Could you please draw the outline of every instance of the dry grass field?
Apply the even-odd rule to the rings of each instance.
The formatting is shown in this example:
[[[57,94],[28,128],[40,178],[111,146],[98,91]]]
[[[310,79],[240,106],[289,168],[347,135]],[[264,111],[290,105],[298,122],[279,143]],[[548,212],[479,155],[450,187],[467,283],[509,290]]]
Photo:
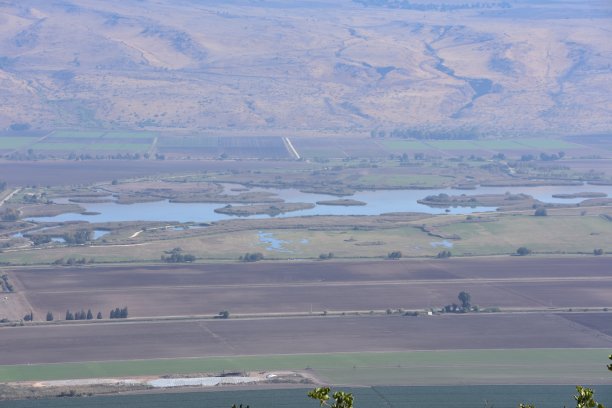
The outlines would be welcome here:
[[[281,1],[272,4],[250,1],[164,1],[147,4],[145,14],[141,2],[78,0],[54,3],[31,0],[3,3],[0,9],[0,104],[5,107],[0,114],[0,128],[16,123],[29,123],[35,128],[111,128],[160,130],[200,130],[250,134],[352,135],[369,133],[373,129],[410,129],[435,134],[449,131],[485,134],[568,134],[605,132],[610,130],[610,45],[609,38],[610,4],[602,0],[585,3],[508,1],[509,7],[479,5],[474,8],[461,8],[462,1],[448,0],[449,8],[428,10],[385,7],[386,2],[340,0],[333,3]]]

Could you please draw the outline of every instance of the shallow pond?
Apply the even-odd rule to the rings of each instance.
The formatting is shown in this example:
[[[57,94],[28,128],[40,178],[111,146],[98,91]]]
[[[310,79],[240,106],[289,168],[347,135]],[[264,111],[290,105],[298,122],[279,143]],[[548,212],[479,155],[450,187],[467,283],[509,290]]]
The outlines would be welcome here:
[[[95,240],[100,238],[105,235],[106,235],[111,231],[103,230],[94,230],[93,233],[93,239]]]
[[[443,241],[434,242],[430,242],[430,245],[434,248],[440,247],[449,248],[453,248],[454,244],[451,242],[447,240],[443,240]]]
[[[264,232],[259,230],[258,235],[260,242],[268,244],[266,248],[267,251],[288,252],[292,252],[284,248],[283,245],[288,242],[279,239],[275,237],[273,233]]]
[[[495,207],[465,207],[433,208],[416,202],[428,195],[444,193],[451,195],[502,194],[509,192],[514,194],[521,193],[528,194],[541,201],[551,203],[577,203],[583,201],[583,198],[569,199],[552,198],[556,194],[568,194],[582,192],[599,192],[612,196],[612,186],[599,186],[583,185],[578,186],[512,187],[481,187],[471,190],[438,189],[426,190],[391,190],[359,191],[350,198],[368,203],[364,206],[316,206],[311,209],[296,211],[278,215],[277,217],[310,216],[317,215],[376,215],[393,212],[423,212],[433,214],[469,214],[475,212],[495,211]],[[126,221],[166,221],[189,222],[207,222],[237,218],[233,216],[215,213],[214,210],[228,204],[241,205],[234,203],[170,203],[167,199],[162,201],[130,204],[118,204],[113,202],[79,204],[89,212],[100,214],[91,215],[68,213],[52,217],[36,217],[29,220],[52,222],[75,221],[103,222]],[[322,194],[304,193],[296,189],[273,189],[255,188],[250,191],[264,191],[274,193],[287,202],[299,202],[314,203],[324,200],[329,200],[331,196]],[[269,215],[255,215],[248,218],[269,218]],[[61,203],[66,200],[54,200]]]

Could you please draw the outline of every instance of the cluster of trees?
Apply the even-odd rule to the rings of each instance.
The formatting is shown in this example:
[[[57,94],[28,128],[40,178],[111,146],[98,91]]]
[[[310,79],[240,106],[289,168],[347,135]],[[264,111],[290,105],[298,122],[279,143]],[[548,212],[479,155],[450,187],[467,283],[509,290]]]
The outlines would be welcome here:
[[[9,126],[9,130],[17,132],[20,131],[25,131],[30,129],[31,127],[32,126],[28,123],[14,123]]]
[[[29,204],[36,204],[41,203],[47,204],[51,203],[47,196],[46,193],[37,194],[33,193],[34,194],[24,194],[22,198],[22,202]]]
[[[92,237],[92,231],[85,229],[81,229],[71,233],[67,233],[62,236],[66,243],[71,244],[84,244],[90,241]]]
[[[541,152],[539,156],[535,156],[534,154],[525,154],[521,155],[520,161],[525,162],[537,160],[538,158],[543,161],[553,161],[561,159],[566,156],[565,152],[561,151],[557,153],[558,154],[552,153],[553,154],[542,153]]]
[[[34,317],[33,313],[31,310],[30,313],[26,314],[23,319],[25,321],[33,321]]]
[[[194,255],[182,253],[182,248],[178,247],[166,252],[161,256],[161,260],[168,263],[184,263],[193,262],[197,259]]]
[[[73,313],[69,310],[67,310],[65,316],[65,320],[93,320],[93,314],[90,308],[86,313],[82,308],[81,311],[77,311]],[[47,321],[53,321],[53,315],[50,311],[47,314]],[[102,315],[99,311],[96,317],[98,319],[102,319]]]
[[[465,313],[474,310],[478,310],[478,308],[472,306],[471,301],[471,296],[468,292],[462,291],[458,295],[459,304],[454,303],[449,305],[445,305],[442,309],[443,312],[450,313]]]
[[[437,254],[436,258],[441,259],[450,258],[451,256],[452,255],[450,250],[443,250]]]
[[[3,221],[16,221],[18,220],[20,215],[19,210],[18,210],[14,208],[9,208],[7,209],[6,209],[1,213],[0,218]]]
[[[239,260],[246,262],[256,262],[264,259],[264,258],[263,254],[259,252],[253,253],[249,253],[247,252],[246,254],[239,257]]]
[[[110,311],[110,319],[114,319],[127,318],[128,316],[128,310],[127,305],[126,307],[119,309],[121,308],[114,308],[116,309]]]
[[[4,191],[6,188],[7,187],[7,183],[3,181],[0,181],[0,191]]]
[[[29,238],[35,246],[42,245],[51,242],[51,237],[47,235],[37,235],[33,236],[30,236]]]
[[[321,260],[325,260],[334,258],[334,253],[332,252],[328,252],[330,253],[323,253],[319,255],[319,259]]]
[[[594,255],[597,256],[603,255],[604,253],[603,249],[599,248],[600,249],[594,249],[593,252]]]
[[[1,277],[0,282],[0,284],[2,291],[7,292],[12,292],[14,291],[14,287],[13,286],[10,282],[7,274],[3,274]]]
[[[441,194],[433,195],[429,195],[425,197],[424,201],[437,202],[444,203],[448,203],[450,199],[449,195],[445,193],[439,193]]]
[[[393,251],[389,253],[388,252],[387,258],[390,259],[400,259],[402,256],[402,252],[400,251]]]
[[[61,258],[56,260],[51,264],[56,265],[67,265],[69,266],[76,265],[93,264],[96,260],[93,258],[86,259],[85,257],[79,259],[72,257],[68,257],[70,258]]]
[[[565,156],[565,152],[561,151],[557,154],[554,154],[540,153],[539,158],[543,161],[553,161],[558,160],[564,157]]]
[[[414,129],[401,129],[397,128],[388,132],[380,129],[375,129],[370,132],[370,136],[373,138],[384,138],[388,136],[392,138],[412,139],[423,140],[473,140],[478,138],[478,136],[474,129],[459,129],[436,132],[430,130]],[[369,0],[361,0],[365,2]]]

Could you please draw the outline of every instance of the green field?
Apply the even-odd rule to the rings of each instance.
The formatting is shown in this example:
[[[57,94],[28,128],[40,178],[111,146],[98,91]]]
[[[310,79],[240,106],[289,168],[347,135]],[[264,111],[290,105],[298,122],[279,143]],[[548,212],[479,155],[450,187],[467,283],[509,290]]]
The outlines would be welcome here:
[[[571,149],[580,148],[580,146],[575,144],[555,139],[521,139],[516,141],[518,144],[526,146],[529,148],[538,149]]]
[[[557,216],[537,217],[530,215],[507,215],[498,217],[497,221],[481,223],[457,223],[438,228],[446,234],[458,234],[462,239],[454,241],[453,254],[462,255],[478,255],[511,253],[520,246],[525,246],[535,252],[548,253],[591,253],[596,248],[609,248],[612,244],[612,223],[600,217],[592,216]]]
[[[219,373],[223,371],[310,370],[324,381],[335,384],[394,385],[471,384],[528,384],[532,382],[559,384],[571,384],[578,380],[590,383],[607,383],[608,375],[605,365],[610,350],[595,349],[505,349],[501,350],[464,350],[364,353],[349,353],[246,356],[122,361],[0,366],[0,382],[17,381],[136,376],[197,373]]]
[[[82,139],[111,138],[124,138],[128,139],[133,138],[147,138],[151,139],[155,137],[154,133],[148,132],[120,131],[112,131],[108,132],[104,131],[55,131],[49,135],[49,138],[69,138]]]
[[[125,153],[142,152],[148,150],[149,146],[148,144],[134,143],[97,143],[93,144],[89,143],[63,143],[41,142],[31,147],[36,151],[60,151],[80,153],[107,151],[115,151]]]
[[[154,231],[142,233],[138,239],[151,240],[145,245],[137,246],[113,247],[113,251],[102,245],[29,249],[0,253],[0,261],[17,265],[48,264],[60,258],[94,258],[98,262],[157,262],[162,252],[178,246],[202,260],[234,260],[246,252],[262,251],[268,259],[307,258],[316,259],[322,253],[333,252],[336,258],[383,258],[391,251],[400,250],[404,257],[423,257],[434,256],[441,250],[431,245],[443,239],[431,236],[416,227],[424,222],[430,225],[436,221],[421,220],[412,225],[386,229],[365,229],[348,231],[344,229],[282,229],[266,230],[274,239],[282,241],[282,250],[267,250],[269,244],[261,240],[258,229],[184,238],[173,238],[172,245],[156,236]],[[519,246],[525,246],[537,253],[548,254],[590,254],[596,248],[609,249],[612,245],[612,223],[598,216],[559,216],[535,217],[531,215],[502,215],[494,214],[489,222],[462,222],[464,217],[445,218],[450,222],[434,229],[447,235],[458,234],[462,239],[453,240],[452,254],[456,256],[513,254]],[[127,231],[125,238],[138,230]]]
[[[55,138],[53,137],[64,138],[99,138],[106,132],[102,131],[56,131],[49,135],[49,138]]]
[[[419,141],[407,140],[384,140],[379,142],[383,147],[389,150],[400,152],[411,151],[416,150],[420,151],[425,150],[430,150],[430,147]]]
[[[361,185],[374,185],[378,188],[405,188],[409,186],[425,188],[442,188],[451,184],[452,184],[453,178],[446,176],[420,174],[414,175],[404,175],[370,174],[362,176],[356,181],[353,183]]]
[[[427,140],[423,141],[409,140],[384,140],[379,142],[385,149],[398,153],[414,151],[439,150],[453,152],[453,151],[484,150],[502,151],[533,150],[534,152],[543,151],[551,151],[556,152],[560,150],[570,150],[582,147],[581,146],[561,140],[555,139],[527,138],[503,140]]]
[[[515,408],[522,402],[535,404],[538,408],[556,408],[575,405],[572,396],[576,391],[574,386],[498,386],[384,387],[342,388],[353,394],[356,408],[404,407],[409,408],[435,407],[440,408],[473,408],[480,407]],[[204,392],[170,393],[79,398],[63,398],[17,401],[3,401],[2,406],[6,408],[98,408],[102,407],[125,408],[166,408],[170,407],[193,408],[228,408],[235,404],[248,405],[252,408],[317,408],[319,404],[306,396],[310,388],[265,390],[243,390],[237,391],[226,388],[215,392]],[[595,386],[596,399],[608,406],[612,400],[612,386]]]
[[[103,138],[115,138],[136,139],[153,139],[155,136],[155,134],[150,132],[141,132],[119,131],[115,131],[109,132],[104,133]]]
[[[4,137],[0,137],[0,149],[18,149],[26,147],[31,144],[35,142],[40,138],[36,137],[8,137],[2,136]]]
[[[194,136],[189,137],[160,137],[159,141],[159,145],[163,147],[200,147],[217,148],[219,145],[219,137],[201,136],[198,137]]]

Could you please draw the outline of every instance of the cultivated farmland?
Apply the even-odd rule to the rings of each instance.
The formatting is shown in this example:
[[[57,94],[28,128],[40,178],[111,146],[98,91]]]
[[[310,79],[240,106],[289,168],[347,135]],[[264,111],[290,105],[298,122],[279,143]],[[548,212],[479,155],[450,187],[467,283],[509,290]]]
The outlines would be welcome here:
[[[289,159],[292,157],[288,150],[282,137],[220,137],[198,136],[169,136],[160,138],[158,151],[171,157],[216,158],[255,158],[278,159]]]
[[[418,317],[344,316],[320,318],[286,318],[134,322],[129,321],[115,324],[76,324],[52,326],[6,327],[0,328],[4,347],[13,352],[0,355],[0,364],[51,363],[216,356],[266,355],[359,352],[392,352],[416,350],[556,348],[612,348],[612,338],[602,332],[603,327],[590,328],[566,319],[561,314],[477,314]]]
[[[502,258],[420,261],[416,260],[398,261],[322,263],[318,262],[175,266],[125,267],[79,267],[16,269],[7,271],[20,295],[28,301],[19,307],[34,310],[38,321],[49,309],[59,316],[67,309],[91,308],[95,311],[104,311],[105,317],[109,310],[121,305],[129,305],[132,317],[190,316],[213,315],[224,309],[236,314],[286,313],[361,312],[403,309],[420,310],[439,307],[457,301],[456,296],[462,289],[471,292],[474,304],[484,307],[500,307],[505,310],[556,308],[597,308],[612,307],[609,295],[612,291],[612,277],[606,258]],[[574,275],[577,267],[583,271],[580,277]],[[11,307],[10,303],[1,307]]]
[[[486,403],[498,407],[514,407],[524,401],[529,401],[543,408],[554,408],[562,406],[570,406],[573,402],[571,395],[575,392],[575,387],[566,385],[550,385],[548,386],[475,386],[471,387],[459,386],[411,387],[361,387],[344,389],[354,395],[356,405],[365,408],[387,406],[391,408],[402,407],[419,407],[425,405],[443,408],[472,408]],[[166,408],[170,406],[179,406],[183,408],[226,408],[233,403],[247,402],[252,408],[267,408],[272,406],[280,408],[311,408],[317,404],[305,396],[309,389],[300,388],[296,389],[266,390],[227,390],[220,392],[194,392],[168,393],[152,395],[130,395],[81,399],[50,399],[23,401],[4,401],[5,408],[95,408],[111,405],[116,408]],[[612,386],[597,386],[597,395],[607,399],[612,393]]]

